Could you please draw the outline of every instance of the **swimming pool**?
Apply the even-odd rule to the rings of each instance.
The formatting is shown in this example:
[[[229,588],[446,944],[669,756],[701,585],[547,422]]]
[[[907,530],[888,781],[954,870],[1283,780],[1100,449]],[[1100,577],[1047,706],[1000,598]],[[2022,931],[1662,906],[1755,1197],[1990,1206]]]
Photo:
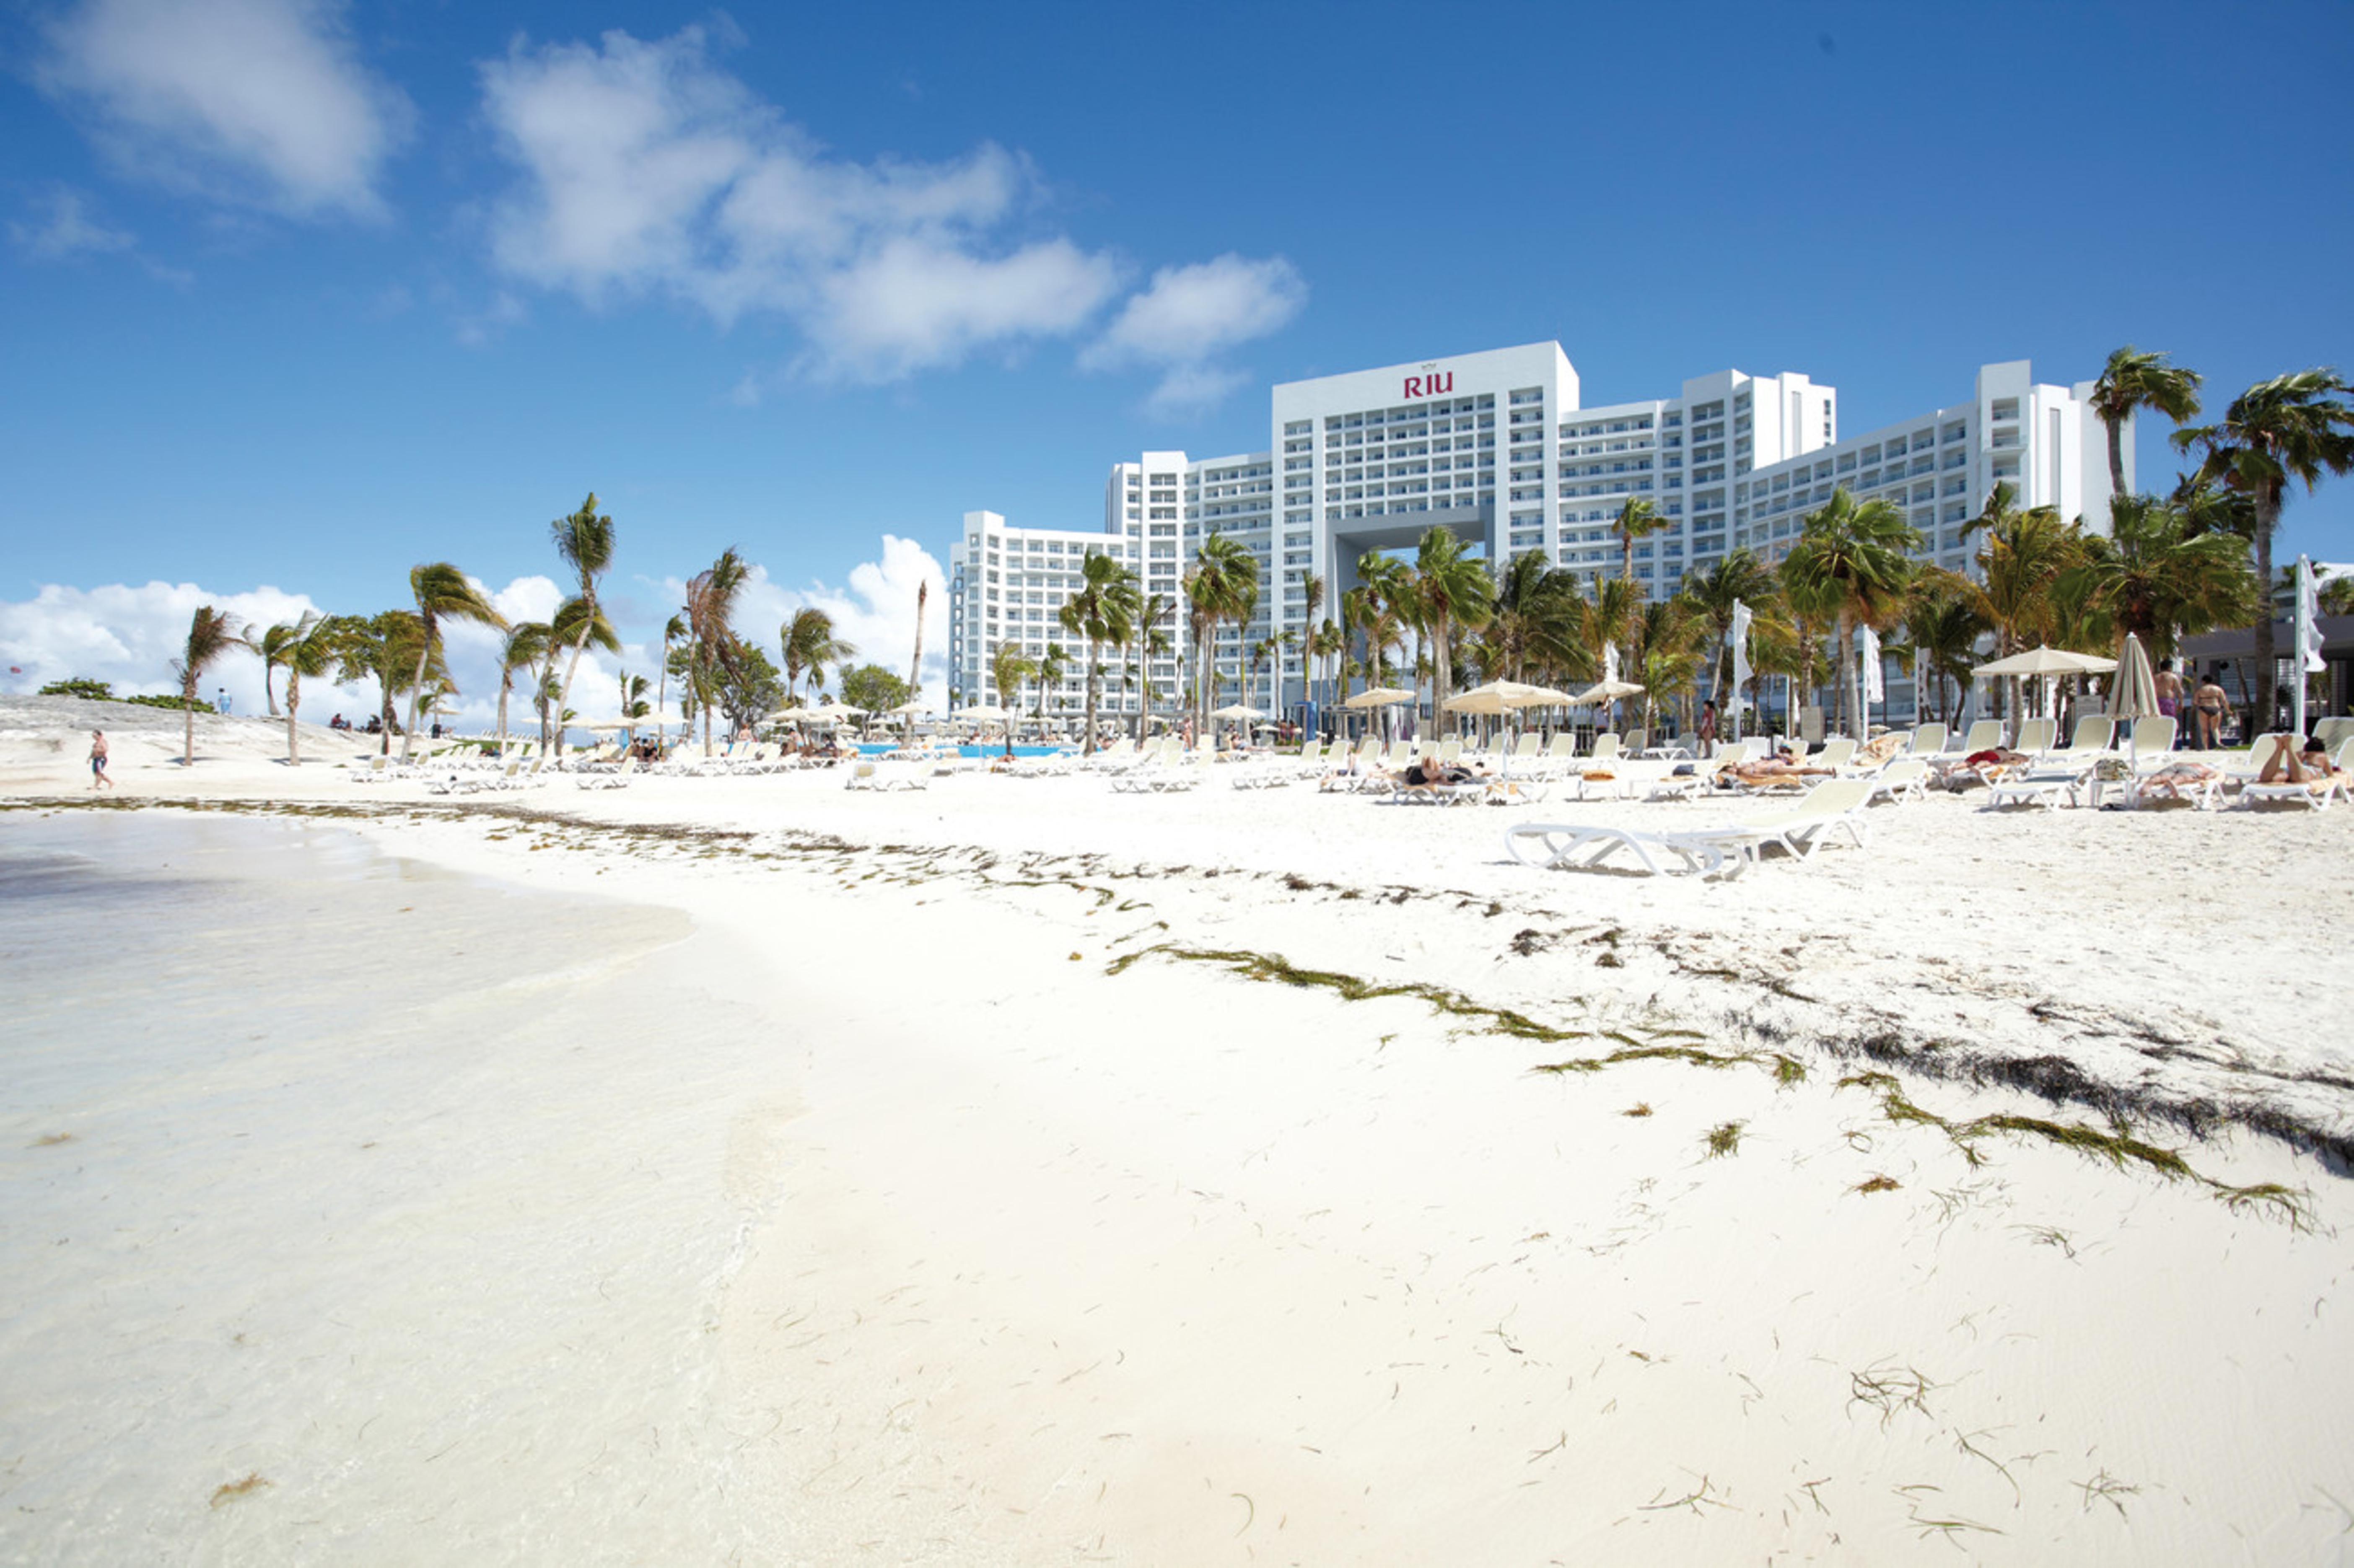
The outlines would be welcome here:
[[[979,758],[1003,756],[1005,748],[1002,742],[991,744],[964,744],[950,747],[934,747],[937,752],[951,752],[965,758]],[[1059,755],[1072,748],[1017,743],[1013,748],[1015,758],[1030,758]],[[861,742],[856,748],[864,755],[879,756],[898,749],[898,742]]]

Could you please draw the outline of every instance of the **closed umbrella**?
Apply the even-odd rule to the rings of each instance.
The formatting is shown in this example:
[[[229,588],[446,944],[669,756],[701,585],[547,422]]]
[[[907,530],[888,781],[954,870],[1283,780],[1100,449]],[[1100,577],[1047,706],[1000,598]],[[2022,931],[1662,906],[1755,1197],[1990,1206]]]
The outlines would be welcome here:
[[[2127,634],[2108,697],[2107,716],[2130,726],[2132,721],[2159,713],[2152,667],[2137,634]],[[2129,754],[2135,772],[2138,772],[2137,739],[2130,726],[2127,731]]]

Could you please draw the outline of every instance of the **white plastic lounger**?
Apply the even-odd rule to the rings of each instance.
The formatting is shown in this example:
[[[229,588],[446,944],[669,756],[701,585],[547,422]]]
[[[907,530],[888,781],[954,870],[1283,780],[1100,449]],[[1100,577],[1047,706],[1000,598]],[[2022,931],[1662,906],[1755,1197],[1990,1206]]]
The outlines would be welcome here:
[[[928,781],[921,775],[885,767],[869,759],[862,759],[853,763],[843,786],[847,789],[864,789],[884,792],[898,789],[920,790],[928,788]]]
[[[1866,803],[1884,797],[1893,803],[1925,800],[1928,766],[1925,757],[1918,755],[1896,758],[1865,781],[1872,787]]]
[[[1988,798],[1982,810],[1993,810],[2014,805],[2041,806],[2045,810],[2057,810],[2063,803],[2072,807],[2079,804],[2079,793],[2089,785],[2093,769],[2089,767],[2058,769],[2036,768],[2021,776],[1995,782],[1988,787]]]
[[[1933,722],[1917,725],[1914,730],[1908,754],[1917,757],[1926,757],[1944,751],[1949,732],[1945,724]]]
[[[610,771],[578,775],[575,780],[578,787],[584,789],[625,789],[629,787],[636,769],[636,760],[634,757],[624,758],[618,768]]]
[[[1834,831],[1844,832],[1858,848],[1868,842],[1868,824],[1861,813],[1872,781],[1862,779],[1827,779],[1780,812],[1744,823],[1714,829],[1651,832],[1618,827],[1583,827],[1563,824],[1522,824],[1507,830],[1506,849],[1517,861],[1543,868],[1595,866],[1623,850],[1654,875],[1681,871],[1701,875],[1736,875],[1767,846],[1779,846],[1793,857],[1804,861]]]
[[[1998,748],[2001,743],[2003,726],[1999,719],[1981,719],[1974,722],[1958,749],[1963,757]]]

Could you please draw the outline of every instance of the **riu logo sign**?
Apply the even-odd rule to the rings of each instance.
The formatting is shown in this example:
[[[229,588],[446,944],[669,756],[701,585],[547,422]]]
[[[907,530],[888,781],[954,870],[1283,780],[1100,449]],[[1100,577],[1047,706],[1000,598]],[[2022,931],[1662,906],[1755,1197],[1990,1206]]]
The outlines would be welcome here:
[[[1404,396],[1407,398],[1436,397],[1451,393],[1453,386],[1453,377],[1451,373],[1434,373],[1404,378]]]

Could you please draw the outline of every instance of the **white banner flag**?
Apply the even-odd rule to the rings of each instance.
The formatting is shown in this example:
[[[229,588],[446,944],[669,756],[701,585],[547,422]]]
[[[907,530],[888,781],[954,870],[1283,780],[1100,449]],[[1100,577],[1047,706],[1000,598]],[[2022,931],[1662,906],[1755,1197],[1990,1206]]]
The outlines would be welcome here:
[[[1752,677],[1748,642],[1753,611],[1744,603],[1737,600],[1734,603],[1731,628],[1733,663],[1732,668],[1734,690],[1727,712],[1738,711],[1746,705],[1745,689]]]
[[[1884,670],[1880,640],[1872,627],[1861,627],[1860,655],[1863,662],[1864,694],[1867,703],[1885,701]]]
[[[2300,669],[2307,673],[2320,673],[2327,668],[2321,652],[2322,637],[2318,622],[2317,582],[2309,557],[2300,556],[2296,568],[2295,608],[2295,630],[2296,655]]]

